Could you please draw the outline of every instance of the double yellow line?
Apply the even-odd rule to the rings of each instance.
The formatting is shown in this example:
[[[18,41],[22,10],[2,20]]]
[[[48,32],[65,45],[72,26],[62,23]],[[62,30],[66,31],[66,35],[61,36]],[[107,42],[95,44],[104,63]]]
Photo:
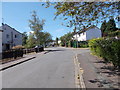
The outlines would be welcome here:
[[[85,71],[81,68],[80,67],[80,63],[78,61],[77,53],[74,58],[75,72],[75,82],[76,88],[83,88],[85,90],[86,87],[85,86],[84,79],[83,81],[83,76],[82,76],[84,72]]]

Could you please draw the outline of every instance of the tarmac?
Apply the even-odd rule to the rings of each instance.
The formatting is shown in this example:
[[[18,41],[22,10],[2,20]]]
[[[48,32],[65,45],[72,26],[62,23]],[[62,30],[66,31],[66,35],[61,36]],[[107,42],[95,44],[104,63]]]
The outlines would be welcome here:
[[[5,63],[6,64],[0,64],[0,71],[2,71],[9,68],[17,65],[25,62],[33,59],[36,58],[37,53],[38,54],[42,54],[47,52],[45,51],[38,53],[33,52],[35,53],[33,53],[27,54],[22,57],[21,59],[17,59],[13,61]]]

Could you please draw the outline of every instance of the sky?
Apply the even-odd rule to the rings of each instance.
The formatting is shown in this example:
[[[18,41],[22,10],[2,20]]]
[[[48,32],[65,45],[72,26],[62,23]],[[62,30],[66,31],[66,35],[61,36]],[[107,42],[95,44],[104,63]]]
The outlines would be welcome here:
[[[49,32],[51,34],[53,39],[56,39],[57,36],[58,38],[71,31],[72,31],[72,28],[69,28],[62,25],[60,24],[64,21],[60,18],[55,19],[57,20],[53,20],[55,16],[54,13],[55,13],[55,9],[52,7],[46,8],[40,4],[42,3],[40,2],[2,2],[2,18],[3,18],[2,22],[9,25],[10,26],[14,28],[20,32],[22,33],[25,32],[29,32],[31,31],[29,27],[29,19],[31,19],[31,13],[34,9],[36,11],[38,16],[40,20],[43,19],[47,20],[46,21],[45,23],[44,30],[42,31]]]
[[[55,13],[55,9],[52,7],[46,8],[40,4],[42,4],[42,2],[2,2],[2,18],[3,18],[2,22],[5,23],[14,28],[20,32],[22,33],[25,32],[29,32],[31,31],[29,27],[29,19],[31,19],[31,13],[34,9],[36,11],[38,16],[40,20],[43,19],[47,20],[46,21],[45,23],[44,30],[42,31],[47,32],[48,32],[53,36],[51,37],[55,40],[57,36],[58,38],[69,32],[72,32],[73,30],[74,29],[70,28],[60,25],[64,22],[63,18],[59,18],[59,17],[55,20],[53,20],[55,16],[54,13]],[[100,29],[101,24],[100,22],[98,26]],[[1,7],[1,2],[0,5]],[[118,24],[117,25],[118,27]]]

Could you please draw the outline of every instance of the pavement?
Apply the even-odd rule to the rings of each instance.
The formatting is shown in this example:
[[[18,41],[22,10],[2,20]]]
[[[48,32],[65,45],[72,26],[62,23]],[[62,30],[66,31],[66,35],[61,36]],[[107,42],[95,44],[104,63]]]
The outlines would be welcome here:
[[[7,69],[14,66],[22,63],[30,60],[36,58],[36,56],[38,53],[31,53],[29,54],[24,55],[21,59],[18,59],[4,64],[0,64],[0,71]],[[42,51],[44,52],[40,52],[40,54],[42,54],[46,52],[47,51]]]
[[[90,54],[90,52],[84,52],[86,53],[77,54],[78,60],[78,61],[80,64],[80,68],[82,68],[83,72],[82,76],[83,76],[84,83],[86,88],[109,88],[118,90],[119,87],[120,89],[119,85],[120,87],[119,79],[117,78],[120,78],[119,75],[120,75],[118,71],[116,73],[114,68],[113,70],[112,68],[112,70],[107,67],[110,67],[110,65],[106,64],[103,59],[102,59]]]

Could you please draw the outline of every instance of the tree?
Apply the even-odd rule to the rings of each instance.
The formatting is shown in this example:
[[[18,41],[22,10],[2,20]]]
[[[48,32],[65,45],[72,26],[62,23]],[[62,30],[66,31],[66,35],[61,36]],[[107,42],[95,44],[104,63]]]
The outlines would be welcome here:
[[[34,34],[32,33],[30,33],[27,40],[26,48],[31,48],[35,47],[36,43],[35,41],[36,41],[34,37]]]
[[[35,10],[34,12],[33,10],[32,15],[31,21],[30,19],[29,21],[29,26],[32,31],[34,31],[34,35],[36,39],[37,42],[36,43],[37,45],[41,45],[41,36],[40,36],[43,29],[44,23],[45,25],[45,20],[44,19],[40,20],[37,15]]]
[[[107,26],[106,19],[102,24],[100,30],[101,28],[102,36],[106,35],[105,34],[105,31]]]
[[[56,43],[58,46],[58,42],[59,38],[57,36],[56,38]]]
[[[67,42],[68,44],[72,39],[73,35],[74,34],[70,32],[60,37],[61,43],[63,46],[67,46]]]
[[[66,2],[69,0],[64,0],[64,2],[58,2],[52,3],[54,2],[50,3],[48,1],[45,5],[46,5],[46,8],[52,5],[53,5],[56,10],[55,15],[56,15],[55,18],[59,16],[63,16],[64,17],[64,21],[67,21],[67,25],[65,26],[70,27],[74,27],[74,31],[76,31],[76,29],[81,30],[82,30],[83,27],[88,27],[95,24],[99,22],[99,23],[103,21],[107,18],[110,18],[112,16],[116,16],[120,14],[118,12],[120,8],[118,6],[120,3],[120,2],[73,2],[75,0],[71,0],[72,2]],[[43,5],[45,4],[41,4]]]
[[[108,21],[107,26],[105,32],[112,32],[118,30],[116,28],[116,24],[114,18],[112,18]]]
[[[23,32],[22,44],[24,47],[27,43],[28,35],[27,37],[27,32]]]
[[[43,45],[45,45],[45,46],[51,42],[52,42],[52,37],[50,33],[48,32],[43,32],[43,36],[42,41],[43,39],[42,43],[43,41]]]

